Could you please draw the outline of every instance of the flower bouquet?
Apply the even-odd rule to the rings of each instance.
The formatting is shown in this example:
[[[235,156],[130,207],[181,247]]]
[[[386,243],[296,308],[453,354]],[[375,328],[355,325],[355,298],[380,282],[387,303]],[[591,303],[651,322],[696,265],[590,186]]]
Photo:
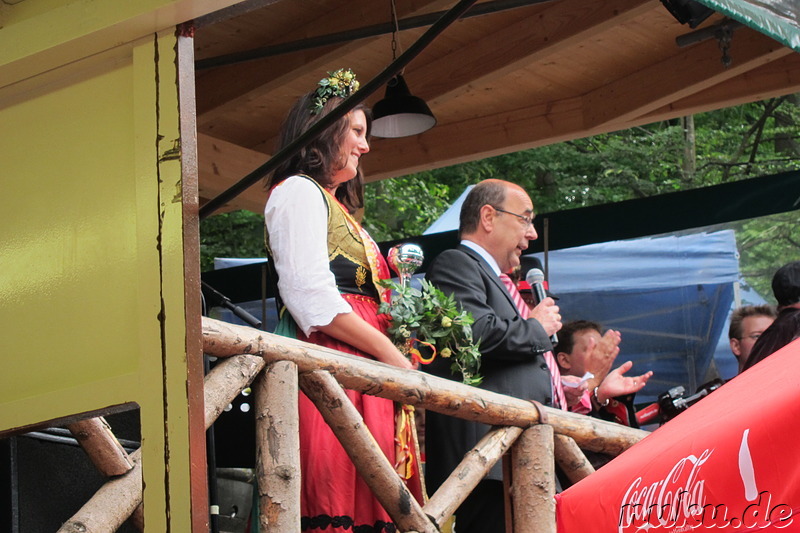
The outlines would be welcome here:
[[[482,379],[479,373],[481,356],[477,343],[473,339],[471,326],[474,320],[470,313],[462,310],[452,296],[448,296],[426,280],[421,280],[421,290],[412,287],[410,283],[402,285],[390,280],[384,280],[383,285],[393,290],[391,303],[382,303],[378,313],[385,313],[390,317],[389,336],[402,352],[412,360],[425,364],[432,362],[437,355],[451,360],[451,370],[461,374],[463,383],[471,385],[479,385]]]

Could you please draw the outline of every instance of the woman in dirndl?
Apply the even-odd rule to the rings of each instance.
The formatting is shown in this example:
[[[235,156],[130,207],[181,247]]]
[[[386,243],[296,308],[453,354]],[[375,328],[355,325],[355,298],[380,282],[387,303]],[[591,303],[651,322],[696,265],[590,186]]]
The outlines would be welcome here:
[[[268,178],[267,187],[269,194],[265,209],[268,249],[278,277],[277,287],[283,307],[279,332],[316,344],[408,369],[413,365],[386,336],[387,317],[377,313],[379,303],[390,296],[378,281],[390,277],[387,265],[377,246],[353,215],[363,204],[363,180],[359,164],[361,156],[368,152],[371,115],[366,107],[358,105],[275,170]],[[310,400],[301,391],[299,401],[301,473],[301,517],[302,531],[395,532],[395,525],[361,478],[341,445]],[[290,111],[282,127],[278,150],[282,149],[328,114],[359,86],[350,69],[339,69],[322,80],[315,90],[301,97]],[[418,465],[407,469],[396,460],[412,460],[413,454],[402,453],[396,459],[395,404],[390,400],[347,390],[347,394],[389,461],[400,471],[409,472],[406,480],[414,495],[421,500]]]

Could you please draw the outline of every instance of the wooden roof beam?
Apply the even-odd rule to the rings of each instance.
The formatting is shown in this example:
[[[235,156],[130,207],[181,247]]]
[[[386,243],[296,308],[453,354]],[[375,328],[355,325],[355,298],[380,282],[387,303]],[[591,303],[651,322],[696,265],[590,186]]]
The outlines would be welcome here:
[[[589,93],[584,98],[584,120],[587,131],[595,130],[611,122],[622,123],[636,119],[666,105],[742,75],[747,72],[795,52],[768,37],[747,27],[736,32],[731,43],[730,54],[734,63],[728,69],[723,66],[721,60],[721,52],[715,40],[706,41],[684,50],[669,59],[650,66]]]
[[[368,182],[480,159],[570,139],[576,131],[582,130],[581,98],[572,98],[559,101],[461,121],[436,127],[421,136],[384,140],[374,139],[369,157],[364,163]],[[476,131],[480,131],[481,135],[472,135]]]
[[[582,129],[580,99],[572,99],[554,103],[546,108],[541,106],[493,116],[477,118],[450,126],[437,127],[423,137],[391,140],[373,139],[371,155],[364,162],[368,180],[374,181],[558,142],[572,138]],[[732,106],[800,91],[800,54],[789,55],[631,120],[608,123],[586,135],[618,130],[718,108]],[[200,134],[198,138],[201,193],[202,198],[215,197],[268,159],[269,155]],[[256,184],[235,200],[236,207],[260,213],[263,209],[264,193]],[[468,134],[475,129],[492,132],[493,144],[488,144]],[[416,165],[408,165],[414,158],[410,155],[421,149],[428,157]]]
[[[389,140],[373,139],[371,155],[365,162],[368,180],[373,181],[446,166],[607,132],[620,130],[658,121],[800,91],[800,55],[792,53],[777,60],[719,83],[642,115],[600,123],[589,129],[584,128],[582,100],[574,98],[488,116],[474,118],[453,124],[438,126],[423,136]],[[407,165],[420,150],[426,157],[413,165]],[[481,131],[482,135],[478,137],[471,135],[471,131]]]
[[[643,123],[650,123],[669,118],[736,106],[748,103],[800,92],[800,54],[790,54],[779,59],[730,79],[655,110],[642,117]]]
[[[414,83],[415,93],[433,104],[455,98],[469,91],[472,83],[479,84],[484,80],[502,76],[522,67],[544,59],[555,53],[560,52],[612,27],[623,23],[650,10],[664,8],[659,4],[654,4],[649,0],[600,0],[588,3],[582,0],[565,0],[552,4],[547,4],[545,8],[496,33],[477,39],[445,56],[414,69]],[[469,68],[464,68],[463,57],[470,57]]]

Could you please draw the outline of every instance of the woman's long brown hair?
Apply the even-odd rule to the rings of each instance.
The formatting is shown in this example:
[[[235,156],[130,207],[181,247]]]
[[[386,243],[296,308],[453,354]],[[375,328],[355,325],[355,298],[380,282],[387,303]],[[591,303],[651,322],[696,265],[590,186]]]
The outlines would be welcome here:
[[[350,128],[350,114],[346,114],[315,139],[275,169],[267,179],[265,185],[268,190],[292,175],[303,174],[308,175],[324,187],[329,183],[334,173],[342,168],[346,160],[341,148]],[[290,110],[282,126],[276,153],[292,142],[330,112],[344,100],[339,97],[331,97],[317,115],[310,112],[314,92],[302,96]],[[364,185],[362,172],[359,166],[355,178],[344,183],[337,188],[336,198],[352,213],[363,207],[363,193]],[[359,110],[364,112],[367,119],[367,135],[371,128],[371,112],[366,106],[359,104],[352,111]]]

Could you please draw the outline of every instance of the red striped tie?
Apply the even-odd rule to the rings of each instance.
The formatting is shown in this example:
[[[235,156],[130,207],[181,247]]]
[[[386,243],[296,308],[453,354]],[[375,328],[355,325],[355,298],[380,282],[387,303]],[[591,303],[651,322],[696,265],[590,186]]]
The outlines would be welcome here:
[[[508,274],[502,273],[504,274],[500,274],[500,278],[506,288],[511,296],[515,304],[520,315],[523,318],[527,319],[529,316],[530,308],[521,295],[515,283],[513,282]]]
[[[561,374],[554,357],[552,351],[546,351],[543,355],[551,376],[551,383],[554,393],[557,406],[563,409],[567,409],[567,404],[561,381]],[[525,319],[529,318],[530,309],[528,305],[522,297],[515,284],[507,274],[500,274],[500,278],[511,296],[521,317]]]

